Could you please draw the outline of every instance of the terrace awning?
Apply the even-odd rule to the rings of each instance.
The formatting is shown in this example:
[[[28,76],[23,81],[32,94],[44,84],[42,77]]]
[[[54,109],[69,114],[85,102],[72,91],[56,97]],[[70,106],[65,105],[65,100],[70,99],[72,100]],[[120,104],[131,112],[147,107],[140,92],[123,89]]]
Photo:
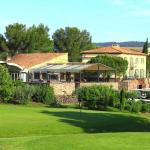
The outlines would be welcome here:
[[[50,64],[46,66],[38,68],[36,68],[29,71],[32,72],[37,72],[46,73],[44,72],[48,73],[46,72],[55,73],[64,73],[68,72],[73,73],[78,73],[84,71],[113,71],[114,69],[105,65],[98,63],[91,64],[85,63],[70,63],[66,64]]]

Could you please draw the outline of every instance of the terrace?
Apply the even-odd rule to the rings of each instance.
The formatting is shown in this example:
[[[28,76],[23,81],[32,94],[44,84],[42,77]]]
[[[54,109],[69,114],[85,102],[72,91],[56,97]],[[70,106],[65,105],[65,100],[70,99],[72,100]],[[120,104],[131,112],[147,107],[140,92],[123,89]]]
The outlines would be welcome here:
[[[48,83],[55,82],[93,82],[91,81],[97,82],[104,81],[102,75],[107,73],[108,72],[112,72],[112,73],[116,74],[114,69],[110,67],[106,66],[102,64],[97,63],[93,64],[81,63],[69,63],[65,64],[49,64],[43,67],[41,67],[30,70],[30,77],[29,82],[40,82],[38,81],[45,82],[50,82]],[[115,79],[116,79],[116,75],[115,74]]]
[[[93,84],[102,84],[110,86],[112,85],[115,89],[118,89],[118,82],[116,82],[116,71],[112,68],[99,63],[92,64],[84,63],[68,63],[66,64],[49,64],[45,66],[38,68],[30,70],[29,74],[30,78],[29,79],[29,83],[36,84],[43,83],[52,85],[54,87],[55,93],[60,93],[57,95],[63,95],[63,93],[67,93],[67,95],[70,95],[77,87],[84,86],[89,86]],[[103,74],[109,73],[107,72],[115,74],[115,78],[111,79],[113,81],[109,81],[108,83],[108,79],[103,77],[105,75]]]

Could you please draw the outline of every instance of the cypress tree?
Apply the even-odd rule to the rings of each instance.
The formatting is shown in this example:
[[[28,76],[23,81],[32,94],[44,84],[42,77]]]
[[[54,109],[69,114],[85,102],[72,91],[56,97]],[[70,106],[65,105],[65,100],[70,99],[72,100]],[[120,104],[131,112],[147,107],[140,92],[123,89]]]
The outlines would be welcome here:
[[[143,46],[143,53],[148,54],[148,38],[147,38]]]

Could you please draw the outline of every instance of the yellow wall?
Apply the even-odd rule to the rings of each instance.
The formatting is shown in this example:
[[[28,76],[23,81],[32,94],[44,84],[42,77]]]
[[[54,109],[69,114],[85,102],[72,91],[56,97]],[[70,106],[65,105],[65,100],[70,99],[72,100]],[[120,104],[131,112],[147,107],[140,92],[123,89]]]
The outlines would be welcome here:
[[[31,69],[41,67],[46,65],[49,64],[62,63],[63,64],[64,63],[68,63],[68,53],[64,53],[64,54],[52,59],[50,59],[50,60],[37,65],[33,66],[30,68],[27,69]]]
[[[140,55],[131,55],[123,54],[115,55],[114,53],[114,56],[118,56],[123,58],[127,60],[128,62],[128,68],[126,72],[126,76],[129,77],[139,77],[143,78],[141,77],[146,77],[146,56]],[[83,54],[82,57],[82,62],[87,62],[93,57],[97,56],[99,54]]]

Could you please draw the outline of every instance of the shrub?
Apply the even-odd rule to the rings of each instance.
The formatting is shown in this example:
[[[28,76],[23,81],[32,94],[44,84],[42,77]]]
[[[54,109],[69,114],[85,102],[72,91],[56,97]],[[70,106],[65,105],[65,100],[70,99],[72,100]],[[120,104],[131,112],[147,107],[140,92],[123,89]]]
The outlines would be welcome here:
[[[10,76],[8,70],[5,66],[0,65],[0,102],[7,102],[11,99],[13,95],[14,87]]]
[[[125,93],[124,89],[121,89],[120,94],[120,110],[123,111],[125,106],[126,98],[125,97]]]
[[[109,106],[118,108],[120,103],[119,102],[119,92],[117,91],[116,91],[112,92],[112,94],[110,96],[109,102]]]
[[[128,99],[132,99],[133,100],[140,97],[139,93],[136,91],[125,91],[125,98]]]
[[[20,104],[27,104],[28,102],[32,101],[32,97],[36,91],[35,92],[34,86],[28,85],[29,84],[25,84],[21,86],[20,85],[15,87],[14,97],[13,101],[14,101]]]
[[[55,99],[55,97],[54,92],[52,87],[48,86],[43,86],[42,89],[42,94],[41,92],[42,96],[42,102],[45,104],[49,105],[53,103],[54,103]]]
[[[141,112],[145,112],[143,113],[147,112],[150,112],[150,104],[146,103],[143,103],[142,105]]]
[[[142,106],[142,102],[140,101],[135,102],[137,101],[133,101],[132,104],[132,112],[139,113],[141,110]]]
[[[20,82],[16,82],[13,84],[17,86],[15,86],[14,97],[12,101],[15,102],[19,103],[20,104],[26,104],[32,101],[39,102],[49,105],[55,101],[55,97],[54,92],[52,87],[45,85],[33,85],[25,84]]]
[[[21,80],[14,80],[13,83],[14,86],[23,86],[25,83]]]
[[[111,88],[113,87],[109,87],[100,85],[92,85],[94,86],[85,87],[81,87],[76,90],[76,95],[77,93],[78,100],[82,102],[82,104],[90,109],[106,109],[108,105],[109,106],[110,105],[114,105],[118,102],[115,102],[116,96],[116,91]]]
[[[132,108],[133,104],[132,106],[133,101],[131,100],[127,100],[125,104],[125,108],[124,109],[130,112],[132,112]]]
[[[47,85],[36,85],[35,87],[35,91],[36,91],[34,95],[33,96],[33,100],[37,102],[41,102],[45,104],[50,105],[50,104],[55,102],[55,97],[54,93],[53,88]]]
[[[128,112],[132,112],[132,105],[131,105],[127,103],[125,106],[125,110],[130,111]]]

